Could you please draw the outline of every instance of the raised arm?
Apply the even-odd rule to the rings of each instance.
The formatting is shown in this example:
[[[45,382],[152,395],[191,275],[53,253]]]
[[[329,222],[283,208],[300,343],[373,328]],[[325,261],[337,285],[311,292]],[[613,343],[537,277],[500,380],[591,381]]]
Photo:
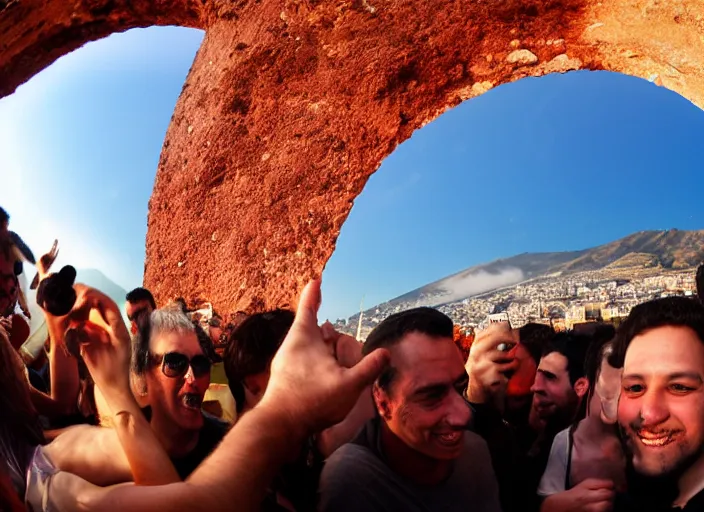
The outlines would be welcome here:
[[[55,466],[62,471],[71,473],[99,486],[105,486],[132,481],[133,477],[129,462],[122,447],[116,431],[111,428],[100,427],[85,425],[80,425],[67,428],[53,441],[48,445],[44,447],[44,451]]]
[[[362,391],[373,382],[388,361],[388,353],[382,349],[369,355],[351,369],[341,367],[334,356],[336,340],[324,341],[316,320],[316,313],[319,302],[319,282],[307,285],[301,299],[294,324],[272,363],[271,378],[262,401],[236,424],[216,450],[185,482],[155,487],[120,486],[101,490],[73,476],[60,473],[55,476],[52,483],[53,498],[58,503],[80,503],[80,510],[125,509],[135,511],[176,508],[194,510],[258,510],[266,488],[282,465],[307,436],[339,422],[347,415]]]
[[[130,388],[130,374],[131,340],[126,326],[115,303],[110,298],[94,289],[81,290],[76,303],[76,310],[91,318],[91,311],[96,311],[107,324],[104,328],[92,322],[87,322],[82,325],[84,336],[88,341],[80,347],[81,353],[95,383],[101,392],[111,412],[111,422],[119,440],[132,473],[135,483],[142,485],[159,485],[180,481],[171,461],[155,435],[136,402]]]
[[[50,339],[49,365],[50,369],[50,393],[49,398],[51,403],[46,401],[47,394],[40,400],[35,395],[35,403],[40,413],[50,415],[54,414],[67,415],[76,412],[77,408],[80,385],[78,362],[75,358],[71,356],[66,348],[64,335],[66,326],[65,320],[53,316],[45,312],[46,321]]]

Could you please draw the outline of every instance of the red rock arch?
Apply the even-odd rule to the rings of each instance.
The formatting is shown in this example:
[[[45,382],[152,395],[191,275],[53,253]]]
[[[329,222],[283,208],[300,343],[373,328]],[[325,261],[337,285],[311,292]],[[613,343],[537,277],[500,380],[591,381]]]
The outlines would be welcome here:
[[[525,77],[579,69],[605,69],[651,79],[703,106],[704,102],[704,4],[677,0],[501,0],[339,0],[130,0],[0,0],[0,98],[62,55],[84,43],[127,28],[160,24],[175,24],[206,29],[206,35],[179,98],[164,144],[150,205],[145,282],[160,300],[190,292],[189,300],[209,297],[221,311],[270,307],[292,302],[307,279],[321,274],[352,203],[383,158],[412,133],[450,107],[498,85]]]

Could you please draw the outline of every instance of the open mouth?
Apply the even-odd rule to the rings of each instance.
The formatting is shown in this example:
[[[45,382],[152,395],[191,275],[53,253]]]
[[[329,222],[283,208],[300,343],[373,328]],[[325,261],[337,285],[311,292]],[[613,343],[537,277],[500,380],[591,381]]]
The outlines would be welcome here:
[[[637,437],[644,446],[649,447],[662,447],[671,444],[675,439],[677,432],[668,431],[664,432],[650,432],[641,430],[641,431],[636,432]]]
[[[437,437],[441,444],[448,446],[455,446],[461,441],[463,433],[462,431],[453,431],[448,433],[440,434],[436,434],[436,438]]]
[[[192,393],[185,393],[181,398],[183,405],[187,408],[193,410],[200,410],[202,403],[202,398],[200,395]]]

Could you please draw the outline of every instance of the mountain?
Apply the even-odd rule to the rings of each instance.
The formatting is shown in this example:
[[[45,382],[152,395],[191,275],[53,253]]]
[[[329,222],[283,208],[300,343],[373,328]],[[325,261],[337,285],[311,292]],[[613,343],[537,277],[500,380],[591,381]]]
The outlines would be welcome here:
[[[469,268],[409,292],[366,311],[365,316],[373,315],[376,308],[389,309],[439,305],[460,300],[548,274],[566,274],[610,268],[614,269],[629,268],[660,267],[666,269],[683,269],[697,267],[704,259],[704,230],[688,231],[673,229],[664,231],[642,231],[594,248],[577,251],[540,253],[526,253]],[[358,318],[358,314],[349,319]]]
[[[77,269],[77,283],[85,284],[101,291],[114,300],[121,309],[125,301],[127,291],[107,277],[100,271],[96,269]],[[36,291],[27,289],[27,299],[30,311],[32,315],[31,326],[33,332],[40,328],[43,321],[43,314],[40,307],[36,304]],[[29,277],[26,279],[31,279],[34,275],[34,268],[26,264],[25,267],[25,272]]]
[[[99,290],[107,295],[115,301],[119,305],[125,302],[125,298],[127,291],[119,285],[114,282],[97,269],[77,269],[77,277],[76,282],[88,285]]]

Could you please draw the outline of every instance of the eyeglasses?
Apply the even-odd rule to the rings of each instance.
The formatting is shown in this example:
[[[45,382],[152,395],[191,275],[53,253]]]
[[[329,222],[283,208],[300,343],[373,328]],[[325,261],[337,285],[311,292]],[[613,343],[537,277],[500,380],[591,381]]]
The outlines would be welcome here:
[[[186,355],[176,352],[170,352],[160,356],[156,355],[152,356],[154,364],[161,364],[161,368],[164,375],[170,378],[175,378],[182,377],[188,371],[189,367],[192,368],[194,378],[199,378],[209,374],[211,367],[211,361],[205,355],[199,354],[189,359]]]

